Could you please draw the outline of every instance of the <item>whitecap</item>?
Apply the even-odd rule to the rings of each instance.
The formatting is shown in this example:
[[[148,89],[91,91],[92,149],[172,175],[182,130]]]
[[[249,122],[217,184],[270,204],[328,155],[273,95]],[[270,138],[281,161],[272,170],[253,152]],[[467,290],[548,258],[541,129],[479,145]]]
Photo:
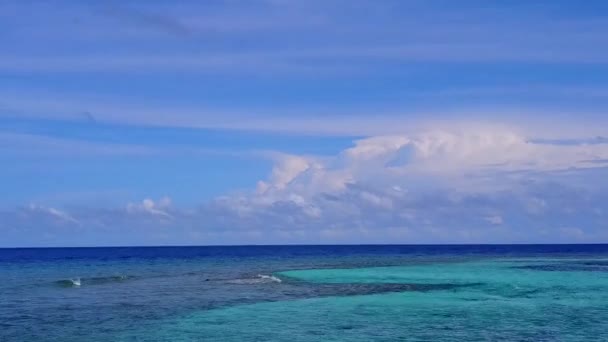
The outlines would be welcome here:
[[[226,282],[233,284],[240,284],[249,285],[269,283],[281,283],[282,281],[281,279],[275,276],[271,275],[266,275],[258,274],[256,277],[252,278],[235,279],[229,280]]]
[[[282,280],[275,276],[271,275],[266,275],[258,274],[258,278],[263,279],[261,280],[266,280],[274,282],[281,283],[282,281]]]

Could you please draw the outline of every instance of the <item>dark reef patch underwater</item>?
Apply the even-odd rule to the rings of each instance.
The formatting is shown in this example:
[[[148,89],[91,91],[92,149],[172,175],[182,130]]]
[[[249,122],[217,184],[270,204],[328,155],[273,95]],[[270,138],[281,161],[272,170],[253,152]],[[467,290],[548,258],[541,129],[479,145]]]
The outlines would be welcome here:
[[[0,249],[0,341],[377,341],[608,341],[608,245],[547,245],[505,246],[291,246],[14,249]]]

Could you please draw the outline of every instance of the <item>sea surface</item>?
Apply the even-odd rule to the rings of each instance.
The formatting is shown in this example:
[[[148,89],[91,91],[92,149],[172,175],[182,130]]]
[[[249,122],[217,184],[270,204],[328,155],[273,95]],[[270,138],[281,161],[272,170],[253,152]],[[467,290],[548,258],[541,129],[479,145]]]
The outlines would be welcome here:
[[[234,247],[164,247],[0,249],[0,341],[288,341],[608,341],[608,245],[530,245],[392,246],[256,246]]]

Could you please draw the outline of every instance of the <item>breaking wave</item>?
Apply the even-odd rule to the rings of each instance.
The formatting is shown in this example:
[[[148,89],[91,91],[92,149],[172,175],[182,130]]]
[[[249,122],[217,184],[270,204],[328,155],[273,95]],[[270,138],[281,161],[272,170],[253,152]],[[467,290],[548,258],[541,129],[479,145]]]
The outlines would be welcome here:
[[[276,283],[282,283],[281,279],[277,277],[272,275],[268,275],[258,274],[256,277],[250,278],[237,279],[227,280],[227,283],[234,284],[252,285],[253,284]]]
[[[62,287],[80,287],[86,285],[97,285],[118,282],[127,281],[125,280],[133,279],[134,277],[122,275],[115,276],[101,277],[97,277],[83,278],[79,277],[64,279],[56,281],[55,284]]]
[[[82,283],[80,278],[69,278],[71,279],[60,280],[55,283],[58,285],[64,287],[80,287]]]

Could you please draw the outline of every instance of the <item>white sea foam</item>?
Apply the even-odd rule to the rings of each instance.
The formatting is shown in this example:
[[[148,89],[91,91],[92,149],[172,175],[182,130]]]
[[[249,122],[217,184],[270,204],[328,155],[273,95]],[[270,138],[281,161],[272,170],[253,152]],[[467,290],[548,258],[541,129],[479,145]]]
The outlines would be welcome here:
[[[283,281],[277,277],[270,275],[266,275],[258,274],[256,277],[252,278],[237,279],[229,280],[228,283],[235,284],[240,284],[251,285],[255,284],[272,283],[280,283]]]
[[[282,281],[282,280],[272,275],[264,275],[258,274],[258,278],[263,279],[261,280],[266,280],[274,282],[281,283]]]
[[[72,278],[74,279],[70,279],[70,283],[71,282],[73,286],[80,287],[81,285],[81,279],[79,278]]]

